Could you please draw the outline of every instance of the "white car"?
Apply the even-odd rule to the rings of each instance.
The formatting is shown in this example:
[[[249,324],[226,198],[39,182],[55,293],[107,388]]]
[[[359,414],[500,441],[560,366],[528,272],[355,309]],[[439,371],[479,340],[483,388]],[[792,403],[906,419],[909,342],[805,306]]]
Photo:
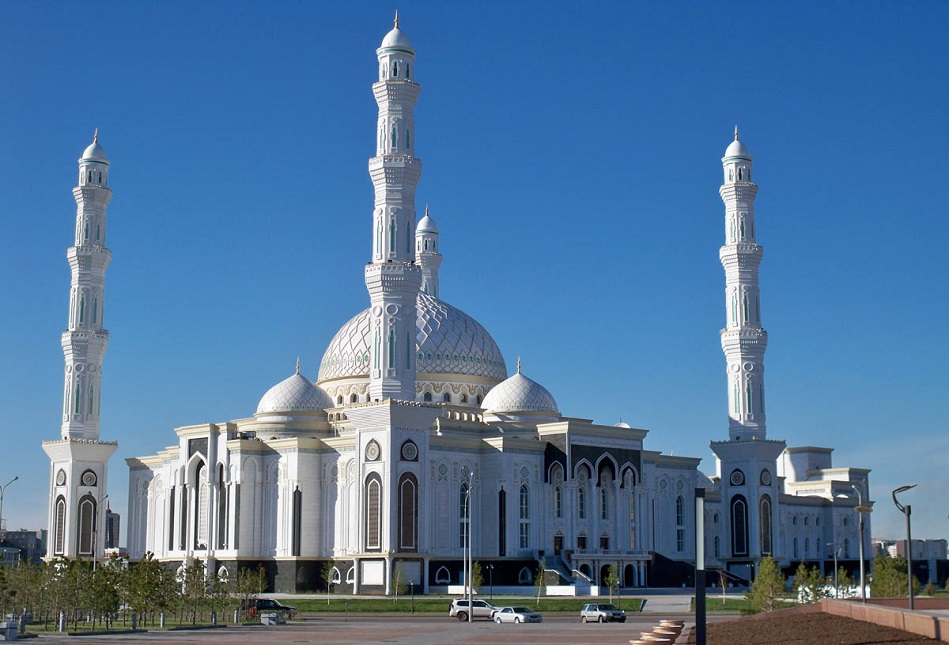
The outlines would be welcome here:
[[[472,605],[473,610],[472,615],[472,619],[482,618],[493,619],[494,614],[498,608],[489,602],[481,600],[473,600]],[[454,599],[451,605],[449,615],[456,618],[461,621],[468,621],[468,600],[464,599]]]
[[[499,608],[494,614],[494,621],[499,624],[507,622],[518,623],[539,623],[543,621],[541,615],[523,606],[512,606]]]
[[[581,611],[581,623],[594,622],[600,623],[613,621],[622,622],[626,622],[626,615],[624,611],[609,603],[589,603],[584,605]]]

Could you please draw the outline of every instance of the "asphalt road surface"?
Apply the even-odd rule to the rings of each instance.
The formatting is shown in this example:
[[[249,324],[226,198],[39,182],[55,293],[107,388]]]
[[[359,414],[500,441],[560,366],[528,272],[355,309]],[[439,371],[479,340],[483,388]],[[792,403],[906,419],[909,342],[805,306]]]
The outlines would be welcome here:
[[[627,644],[630,639],[639,636],[641,631],[649,631],[664,617],[686,620],[687,627],[692,624],[690,615],[637,614],[629,616],[627,623],[581,624],[577,616],[546,616],[542,624],[495,624],[484,619],[469,624],[445,617],[413,617],[361,616],[311,618],[277,626],[237,626],[189,631],[150,631],[146,633],[99,636],[73,637],[51,633],[33,641],[36,645],[99,643],[111,644],[151,642],[162,645],[171,644],[240,643],[249,645],[259,643],[287,644],[296,643],[317,643],[324,645],[377,644],[418,645],[464,644],[495,645],[562,644],[577,645]],[[710,622],[734,617],[713,615],[708,618]]]

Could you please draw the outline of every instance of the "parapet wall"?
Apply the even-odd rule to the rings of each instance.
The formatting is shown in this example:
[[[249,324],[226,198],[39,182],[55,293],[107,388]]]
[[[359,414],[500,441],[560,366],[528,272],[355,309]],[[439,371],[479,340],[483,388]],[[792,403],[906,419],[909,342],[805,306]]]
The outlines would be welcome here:
[[[895,628],[944,642],[949,642],[949,614],[942,615],[934,612],[949,609],[949,599],[941,598],[914,598],[915,610],[911,611],[905,608],[906,599],[876,599],[866,604],[859,601],[824,599],[820,602],[821,611],[829,614],[847,617],[884,626]]]

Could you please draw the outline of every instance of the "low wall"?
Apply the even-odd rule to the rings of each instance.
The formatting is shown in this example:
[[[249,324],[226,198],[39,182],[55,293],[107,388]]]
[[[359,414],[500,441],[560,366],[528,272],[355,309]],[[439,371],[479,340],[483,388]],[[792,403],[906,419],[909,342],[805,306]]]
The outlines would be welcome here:
[[[942,599],[923,599],[926,600],[943,601],[940,606],[924,607],[922,603],[917,603],[920,599],[914,599],[915,611],[910,611],[904,607],[888,606],[880,601],[891,601],[896,604],[901,599],[876,599],[871,603],[866,604],[859,602],[828,599],[823,599],[820,604],[822,611],[829,614],[848,617],[854,619],[903,630],[912,633],[944,642],[949,642],[949,617],[925,612],[949,607],[949,604]]]

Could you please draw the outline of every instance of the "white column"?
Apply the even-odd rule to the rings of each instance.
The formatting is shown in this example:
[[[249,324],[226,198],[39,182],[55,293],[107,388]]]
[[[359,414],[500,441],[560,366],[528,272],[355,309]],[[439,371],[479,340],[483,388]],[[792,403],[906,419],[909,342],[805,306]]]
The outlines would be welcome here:
[[[730,439],[766,439],[766,432],[764,399],[764,355],[767,345],[767,333],[762,327],[758,272],[763,250],[755,241],[754,201],[759,187],[751,181],[752,158],[743,143],[739,141],[736,126],[735,139],[727,149],[723,158],[724,182],[719,191],[725,206],[725,245],[720,248],[720,259],[725,271],[726,326],[721,332],[721,342],[727,365]]]

